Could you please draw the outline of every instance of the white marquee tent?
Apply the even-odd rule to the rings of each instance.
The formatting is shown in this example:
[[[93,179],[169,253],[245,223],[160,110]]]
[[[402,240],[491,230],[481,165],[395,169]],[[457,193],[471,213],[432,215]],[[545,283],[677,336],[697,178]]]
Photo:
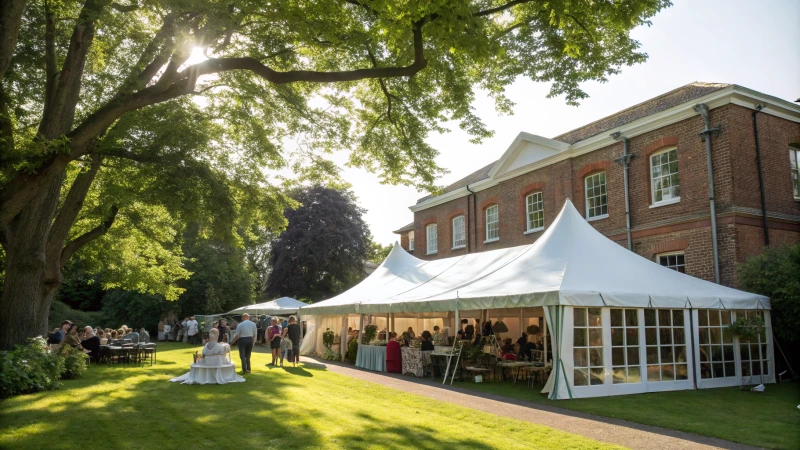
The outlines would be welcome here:
[[[361,283],[336,297],[301,308],[303,315],[334,317],[360,314],[420,316],[457,311],[542,308],[549,329],[554,351],[554,368],[545,390],[554,399],[741,384],[741,376],[760,375],[755,380],[774,381],[768,298],[704,281],[661,266],[618,245],[593,229],[568,200],[561,212],[543,235],[530,245],[428,261],[415,258],[396,245],[381,266]],[[763,314],[768,330],[762,342],[736,345],[733,338],[722,331],[725,325],[739,315]],[[316,347],[309,341],[300,351],[313,352]]]
[[[238,315],[246,313],[253,315],[259,315],[264,314],[273,316],[287,316],[297,314],[300,308],[304,306],[308,306],[308,304],[289,297],[284,297],[262,303],[244,306],[230,311],[225,315]]]

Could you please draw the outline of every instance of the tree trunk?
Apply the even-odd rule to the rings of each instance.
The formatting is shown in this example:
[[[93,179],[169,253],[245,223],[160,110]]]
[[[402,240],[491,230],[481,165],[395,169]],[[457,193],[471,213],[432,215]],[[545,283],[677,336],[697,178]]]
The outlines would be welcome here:
[[[56,212],[63,179],[63,175],[55,180],[40,194],[24,208],[14,221],[3,229],[6,254],[6,269],[3,292],[0,298],[0,349],[9,349],[15,344],[25,343],[26,338],[46,334],[48,330],[48,316],[52,292],[47,296],[44,284],[47,264],[46,248],[47,238]]]

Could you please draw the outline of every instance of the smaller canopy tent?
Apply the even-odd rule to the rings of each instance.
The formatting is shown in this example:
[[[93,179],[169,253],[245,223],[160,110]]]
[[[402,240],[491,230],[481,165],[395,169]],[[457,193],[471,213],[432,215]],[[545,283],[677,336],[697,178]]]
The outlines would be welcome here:
[[[770,309],[769,298],[719,285],[671,270],[629,251],[601,234],[584,219],[568,199],[561,211],[545,233],[534,244],[424,262],[410,255],[396,245],[378,269],[356,286],[336,297],[303,307],[304,315],[414,313],[462,310],[530,307],[558,305],[589,306],[743,309]]]
[[[299,309],[304,306],[308,306],[308,304],[289,297],[284,297],[274,300],[257,304],[244,306],[230,311],[225,315],[238,315],[246,313],[253,315],[260,315],[262,314],[278,316],[286,316],[298,313]]]

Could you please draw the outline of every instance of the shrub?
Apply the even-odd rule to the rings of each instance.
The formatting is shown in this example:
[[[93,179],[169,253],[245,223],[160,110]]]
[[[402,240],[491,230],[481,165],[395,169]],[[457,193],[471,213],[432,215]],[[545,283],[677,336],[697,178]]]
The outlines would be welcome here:
[[[66,345],[59,348],[59,356],[64,357],[64,371],[62,375],[62,379],[73,379],[81,377],[86,371],[88,367],[88,356],[80,349]]]
[[[65,370],[65,359],[56,354],[52,354],[47,350],[45,340],[41,337],[29,338],[27,344],[15,346],[13,350],[0,353],[0,398],[5,398],[16,395],[60,388],[60,379]]]
[[[332,331],[328,328],[326,328],[326,331],[322,334],[323,340],[323,345],[328,349],[330,349],[334,342],[334,332]]]
[[[340,359],[340,357],[338,353],[334,352],[331,348],[325,346],[322,357],[325,360],[335,361]]]
[[[355,339],[351,339],[347,346],[347,351],[346,355],[348,359],[354,362],[356,361],[358,348],[358,344],[357,339],[353,338]]]
[[[362,343],[367,344],[373,341],[377,336],[378,329],[377,325],[372,324],[365,326],[362,336]]]
[[[800,344],[800,335],[797,331],[800,326],[800,243],[790,246],[768,247],[758,255],[752,257],[738,267],[739,287],[744,290],[770,297],[772,325],[772,330],[777,339],[783,344]]]

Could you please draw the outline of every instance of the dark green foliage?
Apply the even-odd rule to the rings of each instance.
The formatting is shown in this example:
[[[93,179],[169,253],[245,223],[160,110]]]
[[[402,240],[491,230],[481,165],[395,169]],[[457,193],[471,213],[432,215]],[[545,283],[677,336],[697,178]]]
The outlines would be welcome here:
[[[367,259],[377,264],[381,264],[389,254],[393,248],[393,244],[389,244],[385,246],[383,246],[379,243],[372,241],[370,244],[370,248],[368,254]]]
[[[725,333],[738,337],[744,341],[754,341],[763,333],[765,324],[762,318],[756,315],[750,318],[740,317],[736,320],[727,326],[724,330]]]
[[[334,342],[335,334],[333,331],[328,328],[327,328],[325,332],[323,332],[323,345],[327,348],[331,348]]]
[[[116,323],[108,321],[104,313],[101,311],[86,312],[70,308],[69,306],[59,301],[53,301],[50,310],[48,324],[48,332],[60,326],[62,320],[70,320],[81,328],[88,325],[95,327],[100,327],[104,328],[109,327],[117,328],[123,323]]]
[[[365,325],[362,335],[362,343],[367,344],[371,343],[376,337],[378,332],[378,328],[375,324]]]
[[[350,361],[355,362],[357,357],[358,347],[358,340],[354,338],[349,341],[347,345],[347,351],[346,356]],[[346,336],[341,339],[343,340],[346,339]]]
[[[751,258],[739,266],[738,271],[739,287],[744,290],[770,297],[771,309],[772,331],[782,345],[800,345],[800,275],[800,244],[766,248],[761,254]]]
[[[174,303],[166,300],[162,295],[145,294],[137,292],[114,289],[108,292],[104,299],[103,312],[107,321],[114,329],[124,324],[137,329],[143,327],[147,329],[152,337],[157,328],[158,321],[170,310],[174,307]]]
[[[79,378],[84,375],[88,368],[88,364],[89,356],[80,349],[66,345],[59,348],[58,355],[64,359],[64,371],[62,374],[62,379],[74,379]]]
[[[320,186],[315,186],[298,191],[293,197],[301,206],[296,209],[286,209],[285,214],[288,224],[287,228],[273,243],[271,261],[272,269],[267,286],[267,293],[271,296],[290,296],[296,298],[307,298],[315,301],[331,297],[347,289],[363,278],[364,263],[370,248],[371,238],[367,224],[362,219],[364,210],[358,207],[351,193]]]
[[[198,225],[193,223],[185,236],[184,253],[188,259],[186,267],[192,274],[189,279],[182,283],[185,290],[179,298],[180,316],[186,316],[196,314],[214,314],[229,311],[238,307],[253,303],[252,279],[248,269],[244,250],[224,241],[212,239],[203,239],[198,237]]]
[[[55,300],[63,303],[72,308],[82,311],[99,311],[102,307],[102,299],[106,292],[102,285],[101,276],[98,274],[92,274],[87,270],[84,258],[72,258],[62,271],[64,277],[61,285],[56,293]]]
[[[0,398],[5,398],[16,395],[60,388],[60,378],[65,369],[65,358],[49,352],[46,348],[45,340],[40,337],[27,339],[27,344],[15,346],[13,350],[0,352]]]

